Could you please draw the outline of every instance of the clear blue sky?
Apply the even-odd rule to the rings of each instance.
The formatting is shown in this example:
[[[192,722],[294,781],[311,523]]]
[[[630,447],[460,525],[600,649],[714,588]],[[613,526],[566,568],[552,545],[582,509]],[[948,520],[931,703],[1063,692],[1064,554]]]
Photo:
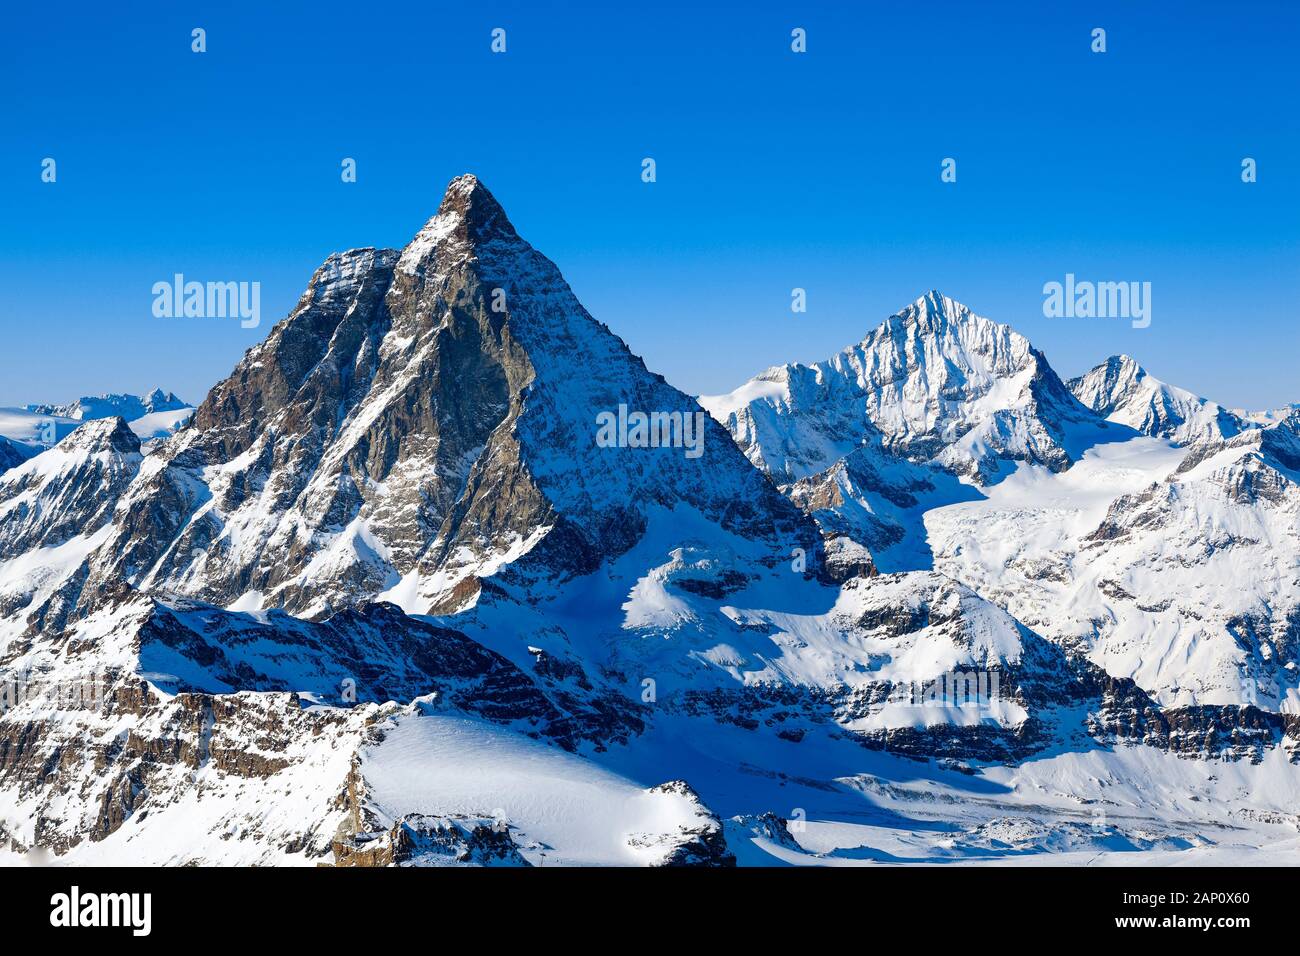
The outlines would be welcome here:
[[[523,235],[558,263],[583,303],[670,381],[689,392],[726,391],[771,363],[826,358],[932,286],[1025,333],[1069,376],[1118,351],[1133,354],[1156,375],[1228,404],[1264,407],[1300,399],[1300,138],[1299,5],[1290,0],[1215,2],[662,3],[499,3],[167,2],[9,6],[0,36],[0,406],[163,385],[194,402],[294,305],[314,268],[334,249],[403,245],[432,213],[449,178],[474,171],[496,194]],[[1137,331],[1121,320],[1044,319],[1041,286],[1070,271],[1081,278],[1153,282],[1153,325]],[[263,327],[246,331],[231,319],[155,319],[150,286],[178,271],[193,279],[261,281]],[[790,30],[806,27],[809,53],[790,52]],[[790,313],[790,289],[807,289],[808,313]],[[1108,53],[1089,52],[1091,28],[1106,28]],[[340,182],[341,158],[357,158],[358,183]],[[1242,157],[1258,160],[1259,182],[1240,182]],[[190,52],[190,29],[207,29],[208,53]],[[507,29],[507,54],[490,53],[490,30]],[[40,161],[57,159],[58,183],[40,183]],[[658,183],[641,183],[640,160],[657,159]],[[940,183],[942,158],[957,159],[958,182]]]

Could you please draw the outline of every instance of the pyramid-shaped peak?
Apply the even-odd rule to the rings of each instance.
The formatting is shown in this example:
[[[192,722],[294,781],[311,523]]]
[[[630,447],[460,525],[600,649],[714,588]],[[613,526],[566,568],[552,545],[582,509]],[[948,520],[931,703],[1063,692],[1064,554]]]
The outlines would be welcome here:
[[[935,289],[931,289],[914,301],[913,306],[922,311],[946,313],[963,310],[968,311],[965,306],[959,303]]]
[[[124,419],[119,416],[114,416],[90,421],[76,429],[58,446],[65,451],[79,450],[89,452],[95,452],[111,450],[123,453],[138,453],[140,449],[140,441]]]
[[[1164,384],[1152,378],[1136,360],[1125,354],[1114,354],[1086,373],[1070,381],[1068,386],[1082,402],[1095,410],[1105,407],[1113,408],[1121,392],[1132,389],[1145,380],[1156,386]]]
[[[484,184],[473,174],[464,174],[453,179],[446,189],[437,214],[439,218],[458,219],[465,223],[472,239],[480,241],[499,233],[515,236],[515,231],[508,219],[503,208]]]
[[[449,203],[467,203],[480,199],[495,203],[495,199],[487,188],[474,174],[466,173],[453,178],[445,189],[440,211],[445,210]]]
[[[1116,372],[1126,372],[1138,375],[1145,374],[1145,369],[1133,358],[1125,354],[1117,354],[1109,357],[1105,363],[1105,367],[1109,370]]]
[[[962,320],[975,316],[968,307],[935,289],[931,289],[896,314],[905,320],[936,321],[947,321]]]
[[[411,273],[426,259],[441,242],[450,241],[459,245],[473,247],[496,240],[518,240],[518,235],[498,201],[476,176],[464,173],[450,181],[436,213],[403,251],[397,267],[400,271]]]
[[[935,289],[927,292],[888,318],[848,351],[860,350],[873,351],[880,348],[891,350],[898,348],[897,343],[902,341],[915,342],[922,348],[927,343],[948,343],[941,347],[966,352],[998,353],[1010,367],[1019,368],[1033,353],[1032,343],[1010,326],[977,314],[965,305]],[[968,354],[947,356],[960,367],[969,367],[972,360]],[[937,355],[917,353],[911,357],[917,363],[925,364],[937,360]]]
[[[963,330],[980,334],[991,334],[996,330],[1010,328],[978,315],[965,305],[935,289],[931,289],[908,305],[891,316],[876,330],[868,336],[867,341],[883,336],[894,336],[909,329],[925,338],[935,335],[945,335]]]

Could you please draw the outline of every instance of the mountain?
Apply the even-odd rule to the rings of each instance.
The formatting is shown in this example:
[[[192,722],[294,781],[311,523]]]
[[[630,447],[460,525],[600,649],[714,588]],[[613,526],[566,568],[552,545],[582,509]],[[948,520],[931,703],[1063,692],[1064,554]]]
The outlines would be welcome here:
[[[95,397],[83,397],[65,405],[27,405],[26,410],[36,414],[85,421],[115,417],[120,417],[129,421],[164,412],[180,411],[189,407],[186,403],[170,392],[156,388],[143,397],[129,394],[106,394]]]
[[[1015,462],[1028,461],[1060,471],[1072,464],[1084,433],[1090,435],[1099,429],[1095,414],[1081,406],[1030,342],[1006,325],[995,323],[933,290],[887,320],[862,341],[826,361],[809,366],[794,364],[771,368],[728,395],[701,397],[701,402],[728,429],[750,460],[783,481],[801,480],[825,471],[859,445],[880,445],[892,455],[913,462],[929,462],[982,484],[993,482]]]
[[[1119,355],[1110,358],[1084,375],[1069,381],[1068,386],[1079,401],[1109,421],[1125,425],[1145,434],[1187,444],[1202,438],[1229,438],[1241,431],[1244,425],[1237,415],[1218,405],[1152,377],[1129,356]]]
[[[809,366],[792,364],[770,369],[726,396],[705,396],[699,400],[727,429],[752,462],[770,473],[785,493],[816,519],[825,534],[865,545],[881,570],[920,570],[933,566],[922,516],[935,507],[980,497],[979,488],[997,483],[1023,463],[1041,465],[1054,472],[1064,471],[1092,444],[1133,434],[1122,426],[1110,425],[1075,399],[1041,354],[1018,333],[933,290],[889,318],[862,341],[826,361]]]
[[[168,437],[187,421],[194,410],[173,394],[156,389],[142,398],[132,395],[111,394],[98,397],[84,397],[66,405],[34,404],[18,408],[0,408],[0,438],[7,439],[33,454],[55,445],[85,422],[115,418],[124,418],[141,441]]]
[[[1267,425],[1274,424],[1295,414],[1300,411],[1300,404],[1295,403],[1278,408],[1260,411],[1254,411],[1242,409],[1232,409],[1230,413],[1248,425]]]
[[[397,598],[411,612],[491,604],[495,614],[524,614],[574,581],[591,582],[622,556],[699,557],[679,576],[685,599],[704,591],[713,603],[758,581],[792,578],[783,568],[793,547],[816,548],[816,528],[754,469],[693,400],[667,385],[581,308],[555,267],[520,238],[493,197],[471,176],[452,182],[436,214],[403,251],[361,249],[329,257],[297,306],[197,408],[191,426],[145,453],[120,419],[86,424],[0,488],[0,605],[7,669],[84,684],[90,667],[103,685],[109,722],[132,727],[137,746],[107,751],[87,742],[87,724],[23,723],[21,707],[5,715],[7,731],[39,737],[8,770],[10,784],[70,809],[47,833],[50,845],[67,849],[186,800],[176,781],[187,761],[159,760],[171,725],[226,714],[236,738],[283,706],[265,697],[292,691],[339,707],[349,681],[356,706],[439,697],[445,710],[543,737],[565,748],[606,748],[643,729],[642,708],[554,625],[475,641],[456,628],[418,620],[374,599]],[[86,799],[42,775],[42,764],[56,751],[80,753],[105,767]],[[663,416],[668,442],[598,442],[603,414]],[[650,830],[635,841],[671,859],[725,859],[721,847],[699,833],[672,838]],[[256,745],[269,761],[223,764],[233,776],[273,777],[292,755],[289,740],[275,736]],[[329,829],[282,838],[350,859]],[[443,817],[416,842],[467,832]],[[41,812],[17,842],[44,839]],[[339,745],[360,748],[365,724],[343,720],[355,733]],[[344,733],[339,722],[322,716],[316,732]],[[314,825],[335,815],[323,802],[310,819]],[[619,633],[619,614],[594,623]],[[74,662],[61,656],[68,645],[86,649]],[[573,640],[596,640],[590,627]]]
[[[0,474],[9,469],[27,460],[33,454],[33,449],[0,435]]]
[[[1295,843],[1293,795],[1300,782],[1300,724],[1283,677],[1294,650],[1270,622],[1257,707],[1203,692],[1190,704],[1159,682],[1164,670],[1124,669],[1102,640],[1071,640],[1054,625],[1070,608],[994,570],[1003,548],[1025,541],[1025,577],[1046,581],[1065,573],[1037,550],[1067,541],[1063,564],[1143,540],[1143,526],[1190,527],[1200,504],[1171,515],[1156,495],[1111,508],[1154,482],[1150,456],[1227,501],[1225,555],[1264,544],[1245,520],[1267,512],[1272,543],[1288,528],[1293,433],[1269,428],[1183,449],[1103,420],[1076,400],[1024,338],[932,293],[821,369],[787,366],[783,397],[756,387],[724,417],[746,443],[647,367],[581,306],[554,264],[530,248],[477,178],[453,179],[435,214],[402,250],[356,249],[327,257],[295,307],[198,406],[187,428],[145,443],[122,417],[93,421],[0,479],[0,863],[50,849],[64,862],[485,866],[823,864],[1047,857],[1073,863],[1141,849],[1174,863],[1287,852]],[[987,509],[1014,491],[1039,510],[1004,528]],[[1067,502],[1027,494],[1030,479]]]
[[[329,257],[294,310],[197,408],[191,426],[162,448],[158,464],[126,492],[115,537],[92,561],[90,587],[105,587],[116,581],[243,608],[275,607],[314,618],[361,599],[391,599],[408,610],[453,609],[473,602],[481,579],[499,574],[520,585],[584,575],[636,544],[654,513],[681,509],[759,545],[769,566],[801,542],[811,547],[817,532],[737,451],[727,435],[687,396],[667,385],[581,307],[554,265],[520,239],[494,198],[471,176],[454,181],[435,215],[403,251],[361,249]],[[694,458],[685,447],[599,447],[598,417],[621,408],[667,416],[698,433],[703,453]]]
[[[1295,494],[1295,416],[1248,426],[1224,408],[1152,378],[1131,358],[1116,356],[1072,383],[1066,399],[1045,358],[1019,335],[931,292],[829,363],[773,369],[727,396],[703,399],[754,462],[768,468],[791,499],[819,523],[831,554],[861,546],[857,560],[886,571],[935,569],[964,584],[1061,646],[1140,686],[1167,708],[1256,707],[1287,714],[1299,704],[1295,629],[1300,618],[1300,501]],[[992,433],[1003,441],[971,440]]]
[[[135,476],[142,460],[140,441],[121,418],[97,420],[78,429],[58,445],[0,476],[0,559],[40,548],[56,547],[79,535],[93,534],[111,518],[116,500]]]
[[[1225,440],[1206,438],[1184,449],[1146,438],[1097,448],[1065,476],[1027,475],[1009,479],[982,500],[940,508],[924,516],[936,569],[959,579],[1059,645],[1083,654],[1112,674],[1133,679],[1166,708],[1253,707],[1279,714],[1294,713],[1300,701],[1297,634],[1300,608],[1300,494],[1295,427],[1284,423],[1271,428],[1247,430]]]

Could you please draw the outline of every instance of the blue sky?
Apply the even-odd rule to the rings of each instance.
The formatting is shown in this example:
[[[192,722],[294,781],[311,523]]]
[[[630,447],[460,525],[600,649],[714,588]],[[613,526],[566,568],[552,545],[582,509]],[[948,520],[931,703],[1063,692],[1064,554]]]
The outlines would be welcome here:
[[[557,262],[584,304],[670,381],[691,393],[726,391],[771,363],[827,358],[932,286],[1027,334],[1063,375],[1077,374],[1114,352],[1130,352],[1158,376],[1233,406],[1266,407],[1299,400],[1300,204],[1300,67],[1294,50],[1300,5],[1291,2],[723,3],[299,3],[139,3],[120,9],[78,3],[10,8],[0,42],[5,117],[0,137],[0,406],[162,386],[196,402],[295,303],[315,267],[334,249],[404,245],[435,209],[447,180],[464,171],[480,175],[530,242]],[[150,288],[178,271],[193,279],[261,282],[263,327],[248,331],[231,319],[155,319]],[[1070,272],[1085,280],[1152,282],[1152,327],[1139,331],[1123,320],[1044,318],[1042,285]],[[790,52],[791,28],[807,29],[808,53]],[[341,158],[357,159],[358,182],[340,182]],[[790,312],[791,288],[807,289],[808,312]],[[1241,159],[1256,158],[1259,182],[1241,183]],[[191,28],[206,28],[208,52],[190,52]],[[490,52],[492,28],[507,29],[507,53]],[[1107,53],[1090,52],[1092,28],[1107,29]],[[42,158],[57,159],[57,183],[40,182]],[[940,182],[942,158],[957,159],[957,183]],[[641,159],[655,157],[659,181],[641,182]]]

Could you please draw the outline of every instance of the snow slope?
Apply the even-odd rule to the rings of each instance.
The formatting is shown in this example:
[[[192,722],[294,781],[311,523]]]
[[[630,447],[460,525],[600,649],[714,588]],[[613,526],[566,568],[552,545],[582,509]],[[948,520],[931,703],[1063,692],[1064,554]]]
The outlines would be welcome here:
[[[1166,705],[1247,704],[1294,713],[1298,708],[1295,621],[1300,618],[1300,495],[1295,470],[1282,464],[1260,444],[1261,434],[1247,432],[1230,441],[1186,450],[1152,437],[1096,447],[1066,474],[1027,466],[979,500],[935,509],[924,518],[937,569],[965,582],[1029,626],[1067,646],[1080,647],[1110,673],[1130,677]]]

